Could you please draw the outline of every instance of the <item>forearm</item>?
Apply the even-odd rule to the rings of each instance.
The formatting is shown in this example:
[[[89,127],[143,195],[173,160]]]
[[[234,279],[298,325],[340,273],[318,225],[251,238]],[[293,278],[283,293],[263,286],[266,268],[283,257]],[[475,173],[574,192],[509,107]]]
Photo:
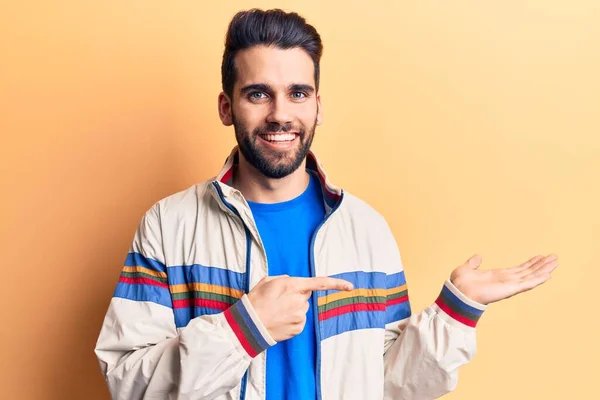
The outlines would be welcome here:
[[[480,315],[486,307],[471,301],[459,292],[447,281],[444,288],[435,303],[421,312],[400,323],[398,336],[384,354],[385,374],[385,399],[417,400],[435,399],[453,390],[457,385],[459,368],[469,362],[475,354],[476,348],[475,326]]]

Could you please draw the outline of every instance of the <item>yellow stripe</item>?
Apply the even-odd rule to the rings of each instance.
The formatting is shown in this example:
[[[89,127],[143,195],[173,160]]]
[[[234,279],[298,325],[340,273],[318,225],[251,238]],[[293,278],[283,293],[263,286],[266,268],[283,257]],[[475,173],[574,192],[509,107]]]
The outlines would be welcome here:
[[[385,297],[388,292],[384,289],[368,289],[361,288],[346,292],[339,292],[326,296],[318,298],[318,305],[321,306],[328,303],[339,300],[357,296],[371,297],[376,296],[380,296]]]
[[[407,290],[407,284],[404,284],[404,285],[394,288],[388,289],[387,292],[387,296],[389,296],[403,291]]]
[[[172,293],[181,293],[191,291],[198,291],[207,292],[225,295],[230,296],[236,298],[241,298],[245,292],[238,290],[234,289],[217,285],[213,285],[201,283],[191,283],[189,284],[185,284],[171,285],[170,289]]]
[[[143,273],[157,277],[163,278],[167,278],[167,274],[165,273],[152,270],[146,268],[141,266],[126,266],[124,267],[123,268],[123,272],[132,273],[137,273],[135,272]]]

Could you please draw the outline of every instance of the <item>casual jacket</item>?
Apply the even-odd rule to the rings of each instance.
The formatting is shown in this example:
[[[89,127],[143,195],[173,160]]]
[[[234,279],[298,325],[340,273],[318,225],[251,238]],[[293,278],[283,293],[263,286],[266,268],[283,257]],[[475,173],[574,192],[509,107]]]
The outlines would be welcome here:
[[[100,332],[95,351],[113,399],[266,399],[266,349],[276,344],[261,322],[246,295],[269,272],[266,254],[249,207],[242,194],[229,185],[239,157],[235,147],[217,177],[159,201],[144,216],[136,233]],[[317,398],[325,400],[435,399],[454,389],[457,383],[458,369],[469,361],[475,353],[475,325],[486,307],[465,297],[447,280],[434,304],[417,314],[411,314],[403,265],[395,240],[384,218],[364,202],[332,185],[313,153],[308,153],[306,169],[319,176],[327,214],[312,236],[310,250],[311,275],[342,278],[354,284],[352,292],[314,291],[312,299],[317,341],[316,372]]]

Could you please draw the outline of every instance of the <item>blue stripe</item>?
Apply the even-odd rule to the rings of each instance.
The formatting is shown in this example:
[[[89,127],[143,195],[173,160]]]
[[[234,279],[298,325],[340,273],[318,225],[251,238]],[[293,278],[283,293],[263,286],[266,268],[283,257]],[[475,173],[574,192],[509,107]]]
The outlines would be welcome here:
[[[411,316],[411,310],[409,301],[401,303],[386,307],[386,324],[402,320]]]
[[[248,313],[242,301],[238,301],[235,306],[238,310],[244,321],[244,322],[251,332],[254,338],[262,349],[266,349],[270,347],[263,337]]]
[[[159,272],[165,273],[166,271],[165,265],[160,262],[150,258],[146,258],[146,257],[139,253],[134,253],[128,254],[124,264],[126,266],[140,266]]]
[[[442,291],[452,303],[451,305],[457,308],[468,312],[474,315],[478,316],[482,316],[483,311],[473,307],[465,303],[456,296],[448,287],[444,286]]]
[[[222,268],[206,266],[195,264],[190,266],[173,266],[168,267],[168,277],[169,285],[184,284],[188,284],[194,282],[222,286],[231,288],[242,291],[245,291],[246,274],[227,270]]]
[[[321,321],[323,333],[321,340],[349,331],[361,329],[372,329],[374,328],[385,329],[385,311],[362,311],[344,314]]]
[[[405,274],[402,270],[401,272],[389,275],[387,275],[386,283],[387,287],[387,289],[390,289],[398,287],[403,285],[406,284]]]
[[[203,307],[195,307],[179,308],[173,309],[174,313],[175,323],[177,328],[181,328],[187,326],[191,319],[201,316],[206,315],[212,315],[217,314],[223,312],[220,310]]]
[[[371,289],[386,289],[386,274],[381,272],[370,272],[357,271],[353,272],[349,272],[333,275],[331,277],[345,280],[351,282],[356,290],[358,288]],[[325,291],[317,291],[318,297],[322,297],[339,292],[338,290],[329,290]]]
[[[186,327],[191,320],[192,318],[192,310],[191,306],[186,308],[177,308],[173,310],[174,314],[175,322],[175,324],[177,328],[181,328]]]
[[[137,301],[147,301],[162,305],[167,307],[172,308],[172,304],[169,289],[152,285],[140,284],[130,284],[119,281],[114,292],[113,297],[122,298]]]

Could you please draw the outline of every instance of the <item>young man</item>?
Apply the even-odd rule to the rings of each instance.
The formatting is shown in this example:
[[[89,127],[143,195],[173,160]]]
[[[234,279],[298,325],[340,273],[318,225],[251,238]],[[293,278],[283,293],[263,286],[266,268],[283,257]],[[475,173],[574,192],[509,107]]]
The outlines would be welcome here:
[[[319,89],[319,62],[323,48],[317,31],[298,15],[277,10],[239,12],[229,25],[222,67],[223,92],[219,97],[219,114],[224,125],[233,126],[238,144],[217,176],[158,202],[143,217],[112,299],[95,349],[113,398],[122,399],[434,399],[454,389],[459,368],[475,354],[475,325],[488,304],[533,288],[546,281],[557,264],[556,256],[537,256],[519,266],[503,270],[479,271],[481,260],[477,255],[453,271],[433,305],[411,316],[403,267],[396,243],[384,219],[364,202],[333,185],[310,150],[316,127],[323,120]]]

